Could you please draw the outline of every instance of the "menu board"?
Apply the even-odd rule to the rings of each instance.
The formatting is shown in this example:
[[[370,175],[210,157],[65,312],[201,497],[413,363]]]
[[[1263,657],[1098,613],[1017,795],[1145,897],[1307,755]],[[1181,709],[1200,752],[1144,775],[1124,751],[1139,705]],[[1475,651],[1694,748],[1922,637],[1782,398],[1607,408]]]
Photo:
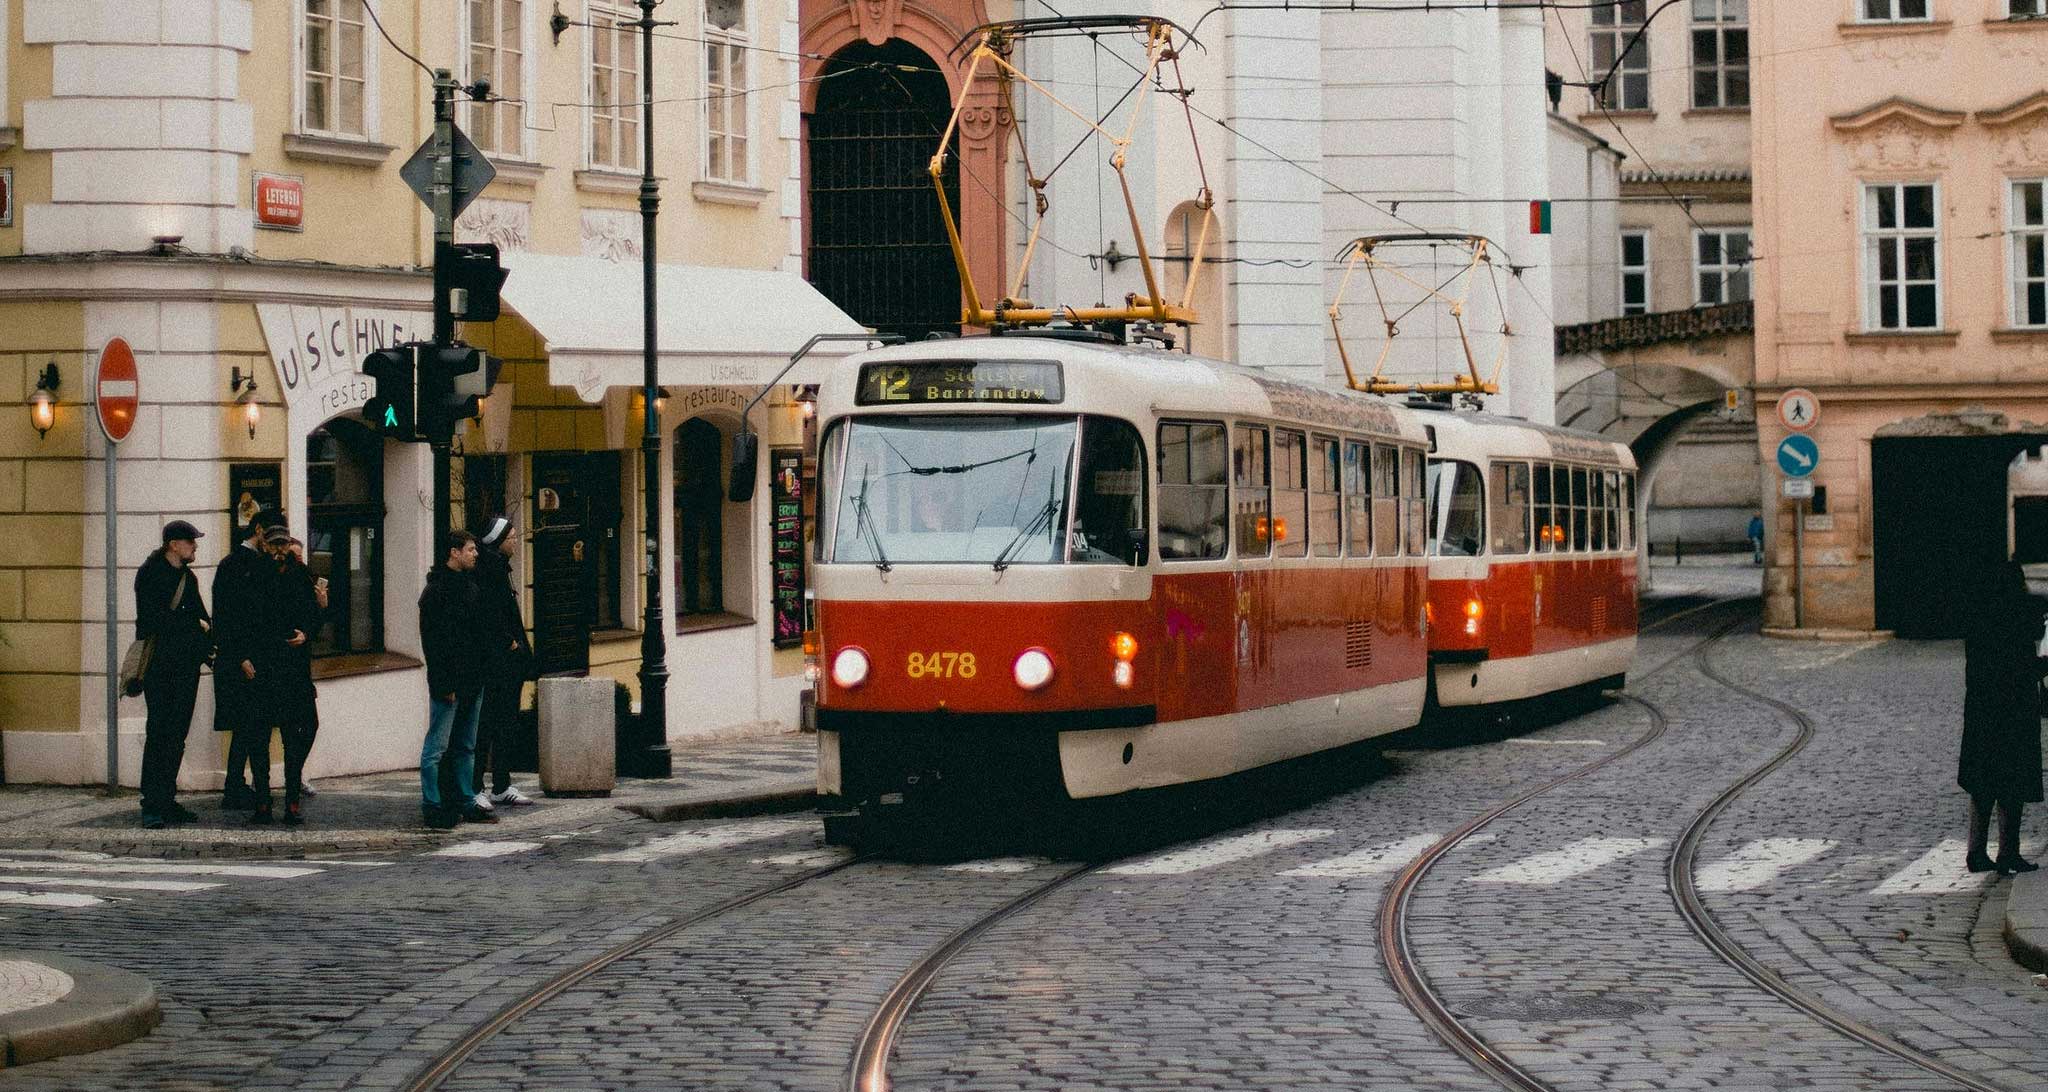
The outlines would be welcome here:
[[[230,518],[233,540],[222,548],[231,549],[234,543],[245,541],[251,533],[250,524],[260,511],[282,511],[281,465],[275,462],[251,463],[231,463],[228,468],[229,478]],[[316,489],[308,489],[315,494],[314,499],[324,499]]]
[[[801,645],[805,626],[804,607],[805,576],[804,568],[803,519],[804,485],[801,447],[775,447],[770,450],[771,508],[771,576],[774,647],[781,648]]]

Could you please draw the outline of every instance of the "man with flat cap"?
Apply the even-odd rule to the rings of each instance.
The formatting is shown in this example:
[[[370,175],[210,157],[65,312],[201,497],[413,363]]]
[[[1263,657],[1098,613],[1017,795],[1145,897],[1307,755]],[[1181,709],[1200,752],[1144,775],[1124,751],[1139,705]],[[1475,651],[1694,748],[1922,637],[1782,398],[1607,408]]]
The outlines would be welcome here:
[[[176,784],[194,709],[200,669],[212,653],[211,621],[191,567],[202,532],[185,520],[172,520],[162,528],[162,545],[143,562],[135,577],[136,638],[150,643],[150,655],[141,681],[147,716],[141,775],[142,826],[157,830],[172,822],[191,822],[198,816],[175,801]]]
[[[224,810],[250,810],[252,822],[267,823],[274,819],[269,788],[269,739],[273,716],[272,684],[283,643],[275,607],[276,563],[265,551],[266,529],[285,524],[280,513],[268,508],[251,519],[248,537],[229,552],[216,569],[213,588],[217,653],[214,674],[216,731],[231,733],[222,804]]]

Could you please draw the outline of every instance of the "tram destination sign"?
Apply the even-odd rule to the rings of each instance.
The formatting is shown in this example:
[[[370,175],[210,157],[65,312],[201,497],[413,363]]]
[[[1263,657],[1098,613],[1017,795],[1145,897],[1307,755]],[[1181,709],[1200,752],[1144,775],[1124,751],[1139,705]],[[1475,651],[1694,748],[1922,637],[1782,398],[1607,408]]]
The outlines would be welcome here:
[[[1064,400],[1063,379],[1058,362],[984,362],[940,361],[934,362],[880,363],[862,365],[855,397],[855,405],[965,403],[1053,404]]]

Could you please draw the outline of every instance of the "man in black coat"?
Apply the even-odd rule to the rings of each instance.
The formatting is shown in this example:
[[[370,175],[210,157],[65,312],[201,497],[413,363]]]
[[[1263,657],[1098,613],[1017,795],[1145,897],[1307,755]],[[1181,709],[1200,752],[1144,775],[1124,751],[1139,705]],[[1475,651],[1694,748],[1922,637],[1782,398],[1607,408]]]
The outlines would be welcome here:
[[[475,807],[466,795],[474,782],[473,762],[475,741],[488,663],[487,640],[495,627],[482,615],[482,599],[472,574],[478,555],[475,536],[458,529],[446,535],[442,562],[429,572],[419,603],[419,621],[430,695],[430,719],[422,748],[420,765],[423,814],[427,826],[447,830],[461,820],[496,823],[496,817]],[[451,786],[443,787],[441,766],[444,753],[451,768]]]
[[[222,559],[213,581],[214,633],[217,650],[214,680],[216,702],[215,729],[232,733],[222,801],[223,809],[252,809],[252,822],[268,822],[272,816],[269,789],[269,735],[275,720],[269,689],[277,658],[283,647],[275,611],[276,563],[263,549],[266,528],[284,523],[277,513],[268,509],[252,518],[249,536]]]
[[[473,805],[488,812],[496,805],[530,805],[535,802],[512,785],[509,741],[519,714],[524,685],[532,677],[534,660],[513,580],[513,555],[519,539],[508,518],[498,514],[485,523],[475,573],[483,603],[484,625],[491,628],[488,643],[489,661],[478,734]],[[492,783],[486,789],[486,766]]]
[[[191,567],[202,532],[185,520],[172,520],[162,528],[162,547],[148,556],[135,578],[136,639],[151,642],[150,657],[142,679],[147,718],[141,777],[143,827],[158,830],[168,823],[196,821],[196,814],[176,802],[176,783],[195,706],[199,672],[212,650],[211,621]]]
[[[2044,673],[2039,651],[2048,604],[2029,593],[2020,565],[2009,563],[1988,568],[1978,575],[1971,629],[1965,635],[1965,690],[1964,719],[1957,782],[1971,796],[1971,820],[1966,865],[1972,873],[1995,870],[2007,874],[2034,870],[2036,865],[2020,856],[2020,827],[2024,803],[2043,801],[2040,684]],[[1994,806],[2000,814],[2000,850],[1995,861],[1987,853],[1988,827]]]

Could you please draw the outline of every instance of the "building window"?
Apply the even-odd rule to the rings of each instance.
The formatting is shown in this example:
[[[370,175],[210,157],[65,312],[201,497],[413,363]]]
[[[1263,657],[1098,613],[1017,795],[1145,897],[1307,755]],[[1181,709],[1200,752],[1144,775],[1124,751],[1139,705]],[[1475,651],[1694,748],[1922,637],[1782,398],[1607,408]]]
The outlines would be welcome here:
[[[1649,311],[1650,289],[1649,233],[1633,231],[1621,234],[1620,272],[1621,276],[1621,312],[1624,316],[1645,314]]]
[[[1866,302],[1866,327],[1873,330],[1938,329],[1941,323],[1936,185],[1929,183],[1889,183],[1864,186],[1864,219]]]
[[[305,558],[314,575],[329,580],[329,604],[311,641],[314,656],[330,656],[383,651],[384,646],[382,524],[383,441],[381,437],[353,421],[337,420],[312,433],[306,441],[308,518]]]
[[[1692,0],[1693,26],[1693,80],[1692,103],[1695,108],[1747,107],[1749,103],[1749,71],[1747,13],[1748,0]]]
[[[530,158],[525,141],[525,112],[527,59],[526,40],[529,5],[526,0],[467,0],[463,28],[469,61],[468,80],[488,80],[494,99],[508,100],[468,104],[467,132],[481,151],[521,159]]]
[[[1859,0],[1864,22],[1902,22],[1931,20],[1931,0]]]
[[[363,140],[368,139],[370,71],[372,57],[363,0],[302,0],[299,56],[301,75],[300,131],[304,133]]]
[[[592,168],[636,171],[641,169],[639,43],[636,26],[637,15],[624,9],[593,3],[589,9],[591,61],[590,129],[589,160]]]
[[[709,179],[737,184],[749,183],[753,177],[749,161],[748,32],[745,0],[706,0],[704,5],[705,59],[705,173]]]
[[[1695,253],[1697,304],[1705,306],[1748,301],[1750,296],[1751,233],[1748,228],[1707,230],[1697,233]]]
[[[2013,252],[2013,322],[2015,326],[2032,327],[2048,326],[2048,220],[2044,220],[2044,180],[2037,179],[2012,182],[2009,221]]]
[[[1620,0],[1616,3],[1596,6],[1591,9],[1591,71],[1597,73],[1614,72],[1613,78],[1595,91],[1597,105],[1606,109],[1649,110],[1650,50],[1648,36],[1644,33],[1646,0]],[[1622,61],[1616,66],[1618,55]]]
[[[2009,0],[2009,16],[2016,19],[2037,18],[2048,16],[2048,0]]]

